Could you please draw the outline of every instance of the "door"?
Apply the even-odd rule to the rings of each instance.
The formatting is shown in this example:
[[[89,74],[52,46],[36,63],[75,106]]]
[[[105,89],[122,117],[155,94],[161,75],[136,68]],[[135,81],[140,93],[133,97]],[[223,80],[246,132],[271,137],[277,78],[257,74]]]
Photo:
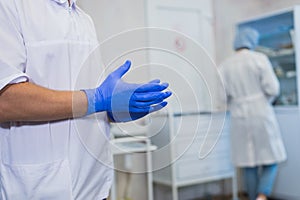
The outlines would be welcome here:
[[[151,77],[159,77],[170,83],[170,87],[174,94],[170,100],[170,105],[175,113],[198,112],[204,112],[218,110],[221,105],[218,96],[220,92],[218,89],[222,87],[214,61],[215,57],[214,18],[213,20],[212,4],[210,0],[147,0],[146,12],[147,26],[152,28],[148,31],[149,45],[149,55],[150,71]]]

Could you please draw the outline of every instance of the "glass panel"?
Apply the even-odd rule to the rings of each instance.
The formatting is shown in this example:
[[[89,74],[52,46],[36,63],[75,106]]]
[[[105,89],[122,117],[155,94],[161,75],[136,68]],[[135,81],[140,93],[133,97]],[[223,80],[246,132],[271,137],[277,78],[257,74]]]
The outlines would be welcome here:
[[[278,55],[272,56],[268,55],[274,68],[275,73],[277,76],[280,82],[280,87],[281,91],[279,96],[274,103],[276,105],[296,105],[298,104],[297,93],[297,82],[296,71],[295,54],[293,50],[294,49],[283,49],[278,52]]]

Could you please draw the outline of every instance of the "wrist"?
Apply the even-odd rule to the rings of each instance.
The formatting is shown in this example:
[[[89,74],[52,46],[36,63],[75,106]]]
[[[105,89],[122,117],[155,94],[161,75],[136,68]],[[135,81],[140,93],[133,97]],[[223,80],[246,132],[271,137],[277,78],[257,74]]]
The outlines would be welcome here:
[[[83,90],[87,98],[87,110],[86,115],[89,115],[95,113],[96,111],[95,103],[96,103],[95,95],[96,89],[85,89],[87,90]]]
[[[116,122],[113,116],[112,112],[107,112],[107,115],[110,122]]]

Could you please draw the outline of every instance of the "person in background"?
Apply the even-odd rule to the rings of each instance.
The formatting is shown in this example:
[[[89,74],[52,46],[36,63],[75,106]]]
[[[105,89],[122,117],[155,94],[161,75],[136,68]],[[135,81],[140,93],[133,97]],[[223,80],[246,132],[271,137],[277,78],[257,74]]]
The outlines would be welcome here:
[[[98,45],[95,29],[92,20],[76,4],[76,0],[0,0],[0,169],[0,199],[5,200],[98,200],[107,199],[113,178],[112,156],[109,152],[109,121],[116,122],[125,122],[138,119],[152,112],[159,110],[167,105],[166,99],[172,94],[165,90],[169,85],[156,80],[142,84],[125,83],[122,78],[130,68],[131,63],[128,61],[112,73],[98,86],[94,88],[82,88],[82,90],[74,90],[74,86],[79,73],[84,62]],[[94,144],[93,153],[78,135],[84,135]],[[75,119],[80,119],[80,125],[83,125],[84,133],[80,133]],[[97,69],[104,70],[102,66],[93,66]],[[90,115],[95,114],[94,119]]]
[[[273,108],[271,103],[279,93],[279,82],[273,71],[271,64],[267,57],[261,53],[253,51],[259,43],[259,34],[256,30],[246,27],[237,32],[235,39],[234,46],[236,53],[221,64],[221,73],[224,83],[227,99],[227,103],[231,116],[231,129],[232,157],[234,165],[243,169],[247,192],[249,196],[250,200],[266,200],[272,191],[278,168],[278,163],[285,161],[287,156]]]

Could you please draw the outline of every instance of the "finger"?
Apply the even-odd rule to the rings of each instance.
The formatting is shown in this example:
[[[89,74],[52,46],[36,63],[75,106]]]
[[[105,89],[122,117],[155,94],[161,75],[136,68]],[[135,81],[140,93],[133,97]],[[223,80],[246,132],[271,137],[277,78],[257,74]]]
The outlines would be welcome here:
[[[168,83],[156,84],[158,83],[147,83],[149,84],[144,84],[140,86],[140,87],[135,90],[135,92],[139,93],[142,92],[153,92],[162,91],[166,89],[169,85]]]
[[[139,102],[151,102],[157,100],[158,102],[163,100],[171,96],[172,94],[172,92],[168,91],[166,92],[159,92],[143,93],[135,93],[131,98],[131,100]]]
[[[147,83],[160,83],[160,80],[159,79],[155,79],[149,82]]]
[[[162,102],[161,103],[146,107],[142,108],[132,107],[130,109],[130,113],[149,113],[157,111],[165,107],[168,103],[164,101]]]
[[[156,112],[156,111],[160,110],[166,106],[167,106],[168,103],[167,102],[163,102],[161,103],[151,107],[149,111],[149,113]]]
[[[144,108],[152,106],[156,104],[162,103],[161,102],[165,99],[156,99],[152,101],[142,102],[135,102],[130,106],[134,107],[139,108]]]
[[[129,71],[131,65],[131,61],[127,60],[125,63],[113,72],[111,73],[118,78],[119,78],[123,77],[126,72],[128,72],[128,69]]]
[[[140,107],[130,107],[130,109],[129,113],[149,113],[150,109],[151,111],[151,106],[147,106],[149,107],[138,108]]]

